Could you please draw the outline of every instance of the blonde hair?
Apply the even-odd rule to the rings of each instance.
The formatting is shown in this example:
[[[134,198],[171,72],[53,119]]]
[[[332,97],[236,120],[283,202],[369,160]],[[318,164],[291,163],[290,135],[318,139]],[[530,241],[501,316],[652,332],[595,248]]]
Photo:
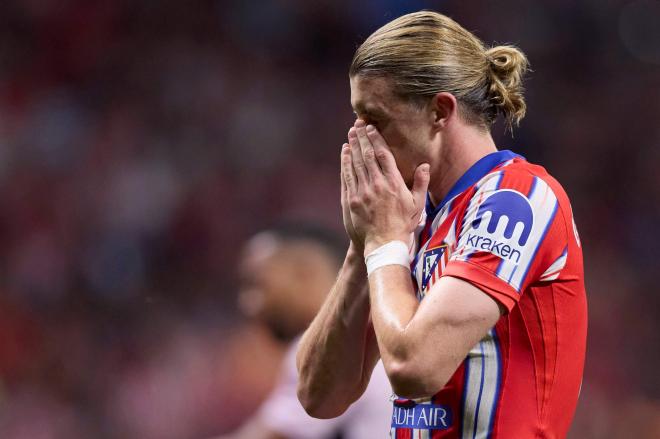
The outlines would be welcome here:
[[[528,68],[527,58],[518,48],[508,45],[486,48],[478,38],[448,17],[432,11],[421,11],[402,16],[388,23],[369,36],[357,49],[350,68],[350,76],[361,75],[383,76],[392,80],[395,94],[419,103],[423,98],[429,98],[440,92],[449,92],[455,96],[459,104],[459,111],[466,121],[488,129],[499,114],[503,115],[508,128],[519,124],[526,111],[522,80]]]

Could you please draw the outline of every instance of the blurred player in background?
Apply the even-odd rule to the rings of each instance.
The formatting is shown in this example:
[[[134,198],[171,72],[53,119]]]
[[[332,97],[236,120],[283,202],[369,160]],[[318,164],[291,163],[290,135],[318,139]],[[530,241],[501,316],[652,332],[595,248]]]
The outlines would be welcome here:
[[[317,439],[341,437],[345,439],[370,437],[370,433],[380,431],[381,435],[386,434],[389,417],[388,397],[392,392],[381,364],[375,368],[373,381],[362,398],[342,416],[331,420],[321,420],[310,417],[304,410],[296,397],[297,375],[295,360],[297,338],[313,319],[335,279],[345,248],[331,233],[320,228],[307,225],[284,225],[259,233],[246,244],[239,262],[241,285],[239,300],[240,307],[246,315],[265,325],[276,339],[290,345],[274,390],[252,417],[234,433],[222,437],[238,439],[303,438]]]
[[[381,358],[397,397],[392,401],[391,438],[565,438],[577,403],[585,355],[587,316],[581,248],[568,198],[559,183],[542,168],[509,151],[498,151],[489,130],[499,114],[510,127],[525,115],[522,80],[528,64],[523,52],[512,46],[485,47],[481,41],[448,17],[428,11],[401,16],[375,32],[357,49],[350,71],[351,103],[358,117],[341,151],[344,224],[352,242],[337,281],[317,317],[302,338],[298,355],[300,375],[299,396],[308,413],[324,418],[336,416],[354,401],[367,385],[374,364]]]

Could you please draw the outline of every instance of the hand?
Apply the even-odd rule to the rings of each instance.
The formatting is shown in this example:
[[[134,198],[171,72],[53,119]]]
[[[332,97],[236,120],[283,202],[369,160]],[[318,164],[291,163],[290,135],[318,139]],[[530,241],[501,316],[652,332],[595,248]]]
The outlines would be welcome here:
[[[341,186],[341,203],[344,226],[348,236],[351,240],[351,244],[359,255],[364,252],[364,240],[355,230],[350,213],[348,197],[348,192],[345,178],[343,176],[343,168],[340,174]],[[343,143],[341,155],[343,157],[345,151],[350,149],[349,143]]]
[[[410,236],[418,224],[425,201],[429,180],[429,165],[425,163],[418,166],[415,171],[412,190],[407,188],[389,148],[384,139],[372,125],[366,127],[364,121],[358,120],[349,132],[349,145],[344,145],[341,156],[342,176],[342,183],[345,189],[345,198],[341,200],[343,206],[348,205],[348,221],[345,208],[345,224],[350,223],[352,230],[349,234],[354,242],[363,246],[365,256],[381,245],[393,240],[408,242]]]

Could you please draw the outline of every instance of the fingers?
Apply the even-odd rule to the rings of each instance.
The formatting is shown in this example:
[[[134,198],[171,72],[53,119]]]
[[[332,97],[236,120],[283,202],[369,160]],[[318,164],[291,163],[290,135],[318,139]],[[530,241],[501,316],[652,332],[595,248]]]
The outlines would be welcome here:
[[[348,143],[344,143],[341,150],[340,157],[340,164],[341,162],[340,171],[341,193],[341,198],[342,206],[346,205],[347,197],[347,188],[346,181],[344,177],[344,158],[345,152],[349,147]]]
[[[430,178],[430,167],[428,163],[423,163],[416,168],[413,179],[413,186],[411,190],[412,195],[416,206],[424,206]]]
[[[352,156],[351,149],[348,144],[343,144],[341,154],[341,163],[342,185],[342,197],[346,194],[347,198],[349,193],[353,194],[357,192],[357,180],[352,162]]]
[[[394,157],[391,152],[385,140],[375,127],[369,125],[366,130],[366,132],[370,141],[373,146],[375,156],[383,173],[387,176],[395,176],[399,174]]]
[[[380,178],[382,175],[382,171],[376,157],[374,147],[367,134],[367,128],[374,130],[376,129],[370,125],[366,128],[364,121],[360,120],[355,122],[355,126],[357,133],[358,142],[361,150],[363,162],[370,178],[373,180]]]
[[[362,152],[355,127],[351,127],[348,133],[348,138],[350,146],[349,151],[350,149],[351,160],[355,176],[357,177],[356,185],[368,184],[369,178],[367,170],[362,156]]]

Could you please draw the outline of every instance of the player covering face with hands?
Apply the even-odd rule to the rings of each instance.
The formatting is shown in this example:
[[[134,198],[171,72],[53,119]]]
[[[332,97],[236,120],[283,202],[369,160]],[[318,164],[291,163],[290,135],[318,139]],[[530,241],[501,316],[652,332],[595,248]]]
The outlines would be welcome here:
[[[323,418],[338,416],[363,393],[376,362],[381,358],[393,390],[391,428],[392,438],[565,437],[576,406],[583,368],[586,337],[586,302],[581,247],[568,197],[559,183],[542,168],[507,150],[497,150],[489,128],[500,114],[510,129],[525,115],[522,80],[528,61],[515,46],[484,47],[483,43],[447,16],[427,11],[402,16],[377,30],[357,50],[350,69],[351,103],[358,117],[341,151],[341,197],[344,223],[351,243],[335,285],[301,341],[296,361],[300,374],[298,397],[310,415]]]
[[[411,245],[412,234],[419,223],[421,214],[425,204],[429,178],[429,165],[425,163],[418,165],[413,174],[412,189],[408,188],[398,168],[395,160],[385,140],[373,125],[367,125],[359,118],[348,132],[348,142],[342,146],[341,164],[342,207],[345,227],[353,243],[367,254],[385,243],[398,240]]]

